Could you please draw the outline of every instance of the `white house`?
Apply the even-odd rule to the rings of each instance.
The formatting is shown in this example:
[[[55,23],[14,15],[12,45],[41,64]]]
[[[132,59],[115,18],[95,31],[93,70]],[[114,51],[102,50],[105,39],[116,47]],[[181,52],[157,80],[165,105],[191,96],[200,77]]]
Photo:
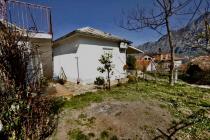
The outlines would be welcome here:
[[[145,61],[147,61],[146,66],[147,64],[146,69],[146,71],[151,72],[156,71],[156,64],[154,60],[156,60],[154,58],[148,55],[145,55],[142,59]]]
[[[123,68],[126,63],[126,50],[128,46],[132,43],[129,41],[113,35],[109,33],[106,33],[97,29],[92,28],[88,27],[84,27],[76,30],[54,41],[53,48],[53,53],[54,73],[54,77],[58,77],[65,76],[68,81],[85,83],[93,83],[97,76],[102,76],[106,79],[106,73],[102,74],[97,71],[97,68],[102,65],[98,62],[101,55],[107,52],[112,53],[113,57],[112,59],[114,66],[114,72],[111,79],[113,80],[116,79],[123,78],[127,75]]]

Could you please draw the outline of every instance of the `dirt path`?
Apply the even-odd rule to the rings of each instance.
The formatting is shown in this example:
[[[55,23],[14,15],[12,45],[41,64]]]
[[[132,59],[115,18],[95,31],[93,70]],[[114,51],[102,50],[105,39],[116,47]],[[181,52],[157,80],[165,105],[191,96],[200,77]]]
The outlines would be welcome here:
[[[69,97],[73,96],[74,93],[70,91],[62,85],[61,85],[57,83],[58,84],[51,83],[50,84],[46,90],[46,95],[51,96],[55,96],[59,97],[60,96]]]
[[[64,85],[64,87],[68,90],[73,93],[74,97],[75,96],[86,93],[87,92],[93,92],[97,91],[97,90],[94,85],[95,84],[85,84],[87,85],[82,84],[78,84],[70,82],[66,82]]]
[[[172,118],[170,114],[163,106],[156,102],[128,102],[110,101],[106,102],[100,103],[95,103],[85,108],[78,110],[70,110],[66,109],[61,116],[56,134],[52,138],[62,140],[72,139],[71,137],[78,134],[87,136],[91,139],[101,139],[105,137],[108,139],[114,138],[123,139],[129,139],[133,140],[138,139],[149,140],[159,135],[157,128],[162,130],[166,130],[169,126],[172,120]]]

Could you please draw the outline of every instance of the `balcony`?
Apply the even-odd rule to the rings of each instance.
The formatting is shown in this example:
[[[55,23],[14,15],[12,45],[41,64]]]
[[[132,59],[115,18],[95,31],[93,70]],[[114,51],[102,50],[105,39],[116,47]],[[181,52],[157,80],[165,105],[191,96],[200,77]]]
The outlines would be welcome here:
[[[41,5],[33,4],[30,3],[13,0],[0,0],[0,18],[3,20],[5,20],[12,25],[14,25],[19,28],[27,31],[28,32],[34,33],[37,34],[47,34],[52,35],[52,29],[51,14],[51,10],[49,7]]]

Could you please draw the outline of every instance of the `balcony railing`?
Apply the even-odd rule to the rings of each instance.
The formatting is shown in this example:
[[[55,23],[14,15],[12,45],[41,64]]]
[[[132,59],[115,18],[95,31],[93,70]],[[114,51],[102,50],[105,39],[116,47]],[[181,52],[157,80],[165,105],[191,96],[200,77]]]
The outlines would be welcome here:
[[[28,3],[14,0],[0,0],[0,18],[5,20],[9,22],[9,23],[18,27],[19,28],[26,30],[30,32],[39,33],[45,33],[52,34],[52,29],[51,14],[51,10],[50,8],[46,6]]]

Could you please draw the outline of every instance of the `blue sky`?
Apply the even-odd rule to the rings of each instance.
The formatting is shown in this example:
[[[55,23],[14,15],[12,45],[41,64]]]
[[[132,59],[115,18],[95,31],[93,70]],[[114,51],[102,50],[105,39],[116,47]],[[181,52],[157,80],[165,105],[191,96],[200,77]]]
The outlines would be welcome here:
[[[146,30],[142,32],[128,31],[119,27],[116,22],[120,20],[122,10],[128,10],[134,8],[138,4],[144,4],[144,6],[148,6],[151,4],[151,0],[20,0],[33,3],[42,4],[52,7],[52,17],[53,23],[54,39],[55,39],[72,31],[75,29],[83,27],[88,26],[102,30],[114,34],[132,41],[134,45],[138,45],[148,41],[153,41],[158,39],[161,36],[152,31]]]
[[[128,31],[119,27],[119,26],[115,23],[121,19],[121,14],[122,10],[130,10],[138,4],[141,6],[144,6],[144,8],[151,8],[152,2],[154,0],[21,0],[23,1],[40,4],[43,4],[52,7],[52,18],[54,35],[54,39],[66,34],[78,28],[88,26],[102,30],[106,32],[110,32],[111,33],[127,39],[133,42],[135,46],[149,41],[154,41],[160,38],[160,34],[158,34],[153,31],[147,29],[141,32]]]

